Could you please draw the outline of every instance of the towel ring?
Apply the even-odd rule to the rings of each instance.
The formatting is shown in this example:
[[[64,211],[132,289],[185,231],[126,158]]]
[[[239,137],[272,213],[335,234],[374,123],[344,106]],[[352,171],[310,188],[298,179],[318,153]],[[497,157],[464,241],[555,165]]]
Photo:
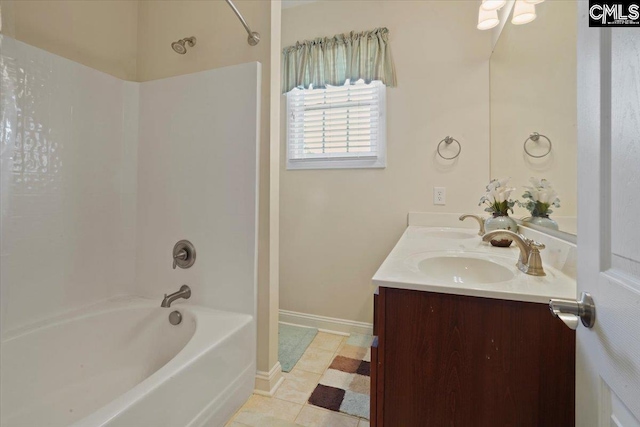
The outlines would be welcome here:
[[[446,160],[452,160],[456,158],[460,155],[461,151],[461,144],[455,139],[449,136],[448,136],[439,142],[439,143],[437,147],[437,152],[440,157]],[[458,145],[458,153],[455,155],[451,157],[447,157],[442,154],[440,150],[441,150],[441,144],[444,143],[448,145],[449,145],[454,142]]]
[[[552,148],[552,143],[548,137],[544,135],[542,135],[537,132],[533,132],[524,142],[524,149],[525,153],[531,157],[536,158],[542,158],[546,156],[551,152]],[[539,141],[541,137],[547,140],[549,145],[548,151],[543,154],[539,155],[535,155],[528,151],[527,146],[527,142],[530,140],[534,142],[538,142]]]

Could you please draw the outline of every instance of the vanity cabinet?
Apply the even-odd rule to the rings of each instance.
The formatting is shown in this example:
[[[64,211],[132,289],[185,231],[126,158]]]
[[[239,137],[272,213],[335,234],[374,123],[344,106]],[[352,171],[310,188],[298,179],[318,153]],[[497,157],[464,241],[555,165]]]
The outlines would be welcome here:
[[[492,427],[502,426],[523,427],[574,427],[575,371],[575,332],[551,315],[546,304],[524,302],[380,287],[374,297],[374,340],[372,346],[371,398],[371,425],[375,427]]]

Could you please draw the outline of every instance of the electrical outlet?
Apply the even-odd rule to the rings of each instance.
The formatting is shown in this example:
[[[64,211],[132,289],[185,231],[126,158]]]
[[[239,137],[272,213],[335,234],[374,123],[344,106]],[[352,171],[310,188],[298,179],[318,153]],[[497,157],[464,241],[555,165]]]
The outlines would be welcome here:
[[[433,204],[436,205],[446,205],[446,188],[444,187],[434,187],[433,190]]]

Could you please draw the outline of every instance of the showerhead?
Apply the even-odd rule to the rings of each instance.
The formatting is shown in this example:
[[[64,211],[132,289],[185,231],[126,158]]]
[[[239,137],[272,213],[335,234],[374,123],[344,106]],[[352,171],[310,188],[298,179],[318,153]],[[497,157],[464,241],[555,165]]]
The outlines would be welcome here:
[[[177,53],[183,55],[187,52],[187,44],[190,48],[191,47],[195,46],[196,42],[196,38],[194,37],[187,37],[171,44],[172,49]]]
[[[171,46],[174,51],[179,54],[186,54],[187,49],[186,51],[185,43],[181,40],[180,41],[171,43]]]

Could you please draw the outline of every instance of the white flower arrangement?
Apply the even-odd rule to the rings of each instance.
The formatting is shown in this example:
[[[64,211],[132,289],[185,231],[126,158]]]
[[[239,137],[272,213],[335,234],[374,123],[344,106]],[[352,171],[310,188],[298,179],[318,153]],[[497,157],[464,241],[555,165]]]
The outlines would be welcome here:
[[[486,193],[480,198],[479,206],[486,203],[485,211],[501,215],[507,215],[510,209],[513,214],[513,206],[517,203],[509,198],[512,192],[515,188],[507,186],[510,178],[505,179],[493,179],[486,188]]]
[[[518,201],[518,205],[525,208],[530,211],[532,216],[539,217],[546,217],[553,212],[550,207],[560,207],[560,200],[557,194],[548,180],[544,179],[539,179],[532,177],[530,180],[532,187],[524,187],[525,191],[522,196],[525,200],[523,203]]]

